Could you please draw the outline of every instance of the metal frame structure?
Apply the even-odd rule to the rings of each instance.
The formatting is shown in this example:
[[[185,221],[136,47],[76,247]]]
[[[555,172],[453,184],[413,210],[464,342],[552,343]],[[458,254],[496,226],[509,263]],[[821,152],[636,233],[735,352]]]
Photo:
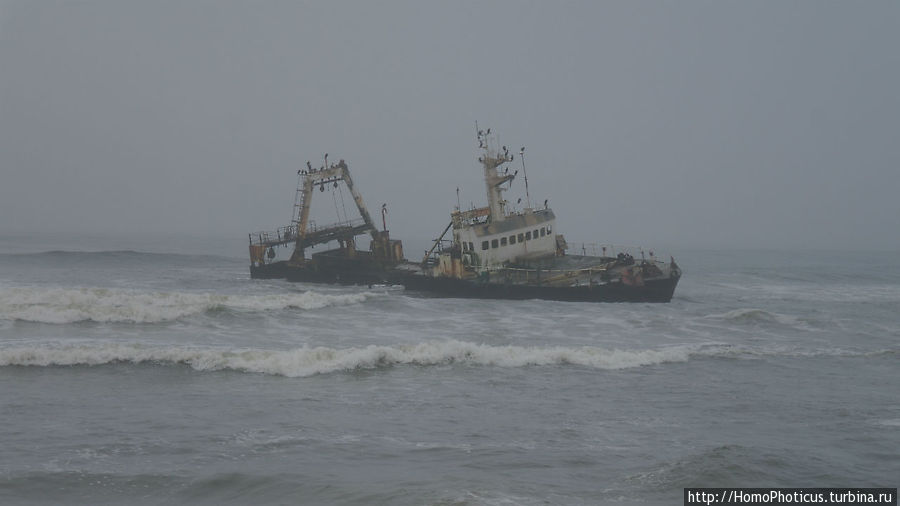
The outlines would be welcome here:
[[[367,232],[375,241],[382,240],[360,195],[353,182],[346,162],[342,158],[338,163],[328,164],[328,157],[326,153],[325,165],[315,170],[307,161],[307,170],[298,170],[299,180],[295,200],[292,224],[272,232],[260,232],[250,235],[250,255],[253,262],[259,265],[266,263],[267,252],[276,246],[282,246],[294,243],[295,247],[291,257],[291,262],[298,263],[305,261],[305,248],[333,241],[340,241],[343,248],[355,249],[354,238]],[[323,192],[327,184],[337,186],[341,181],[346,185],[352,196],[361,218],[323,227],[311,226],[310,211],[314,191],[317,187]],[[269,252],[269,259],[274,258],[274,254]]]

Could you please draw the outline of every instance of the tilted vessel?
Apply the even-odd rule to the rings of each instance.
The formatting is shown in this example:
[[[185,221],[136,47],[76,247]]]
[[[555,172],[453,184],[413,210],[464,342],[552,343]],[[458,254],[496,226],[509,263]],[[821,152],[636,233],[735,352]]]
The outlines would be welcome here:
[[[612,302],[670,302],[682,273],[674,258],[664,261],[650,249],[594,246],[583,245],[572,254],[563,235],[558,233],[555,215],[545,200],[542,208],[532,208],[524,163],[524,147],[519,151],[526,188],[526,205],[519,211],[502,197],[519,173],[508,166],[516,157],[504,146],[498,147],[489,132],[476,129],[488,205],[464,210],[458,208],[451,212],[450,221],[419,263],[403,259],[402,242],[390,238],[386,227],[378,231],[352,182],[346,163],[326,164],[320,168],[299,171],[300,178],[295,203],[295,217],[291,225],[270,233],[258,233],[250,236],[251,276],[255,278],[277,277],[297,281],[363,284],[387,283],[403,285],[408,290],[454,297]],[[310,227],[309,204],[314,188],[336,187],[340,181],[348,186],[360,213],[361,219],[321,228]],[[306,256],[306,248],[335,240],[340,247]],[[294,245],[291,259],[273,262],[276,247]],[[357,251],[355,237],[364,234],[371,235],[369,251]]]

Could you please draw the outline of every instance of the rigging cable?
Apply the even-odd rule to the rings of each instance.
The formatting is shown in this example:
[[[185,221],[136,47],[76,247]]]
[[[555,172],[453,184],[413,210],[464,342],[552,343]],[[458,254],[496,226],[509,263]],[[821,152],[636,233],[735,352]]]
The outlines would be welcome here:
[[[343,186],[339,186],[341,205],[343,209],[345,222],[350,223],[347,213],[344,201],[343,192]]]
[[[338,225],[339,224],[341,223],[341,216],[340,211],[337,204],[336,193],[333,187],[332,189],[332,194],[336,212]]]

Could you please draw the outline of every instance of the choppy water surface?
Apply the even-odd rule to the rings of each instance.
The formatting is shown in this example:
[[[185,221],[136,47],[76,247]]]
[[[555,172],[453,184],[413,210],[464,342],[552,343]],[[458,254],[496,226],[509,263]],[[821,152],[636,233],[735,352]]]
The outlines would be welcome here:
[[[0,253],[0,502],[46,504],[159,503],[532,504],[680,503],[683,486],[896,486],[900,470],[900,264],[896,254],[685,252],[677,256],[686,273],[671,304],[596,304],[535,301],[487,301],[422,297],[398,287],[342,287],[250,280],[245,260],[210,255],[145,253],[134,251]]]

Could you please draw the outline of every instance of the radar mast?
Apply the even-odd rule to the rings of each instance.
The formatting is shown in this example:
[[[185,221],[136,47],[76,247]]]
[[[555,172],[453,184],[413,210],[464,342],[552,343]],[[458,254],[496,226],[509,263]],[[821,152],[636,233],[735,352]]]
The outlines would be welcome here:
[[[483,152],[479,159],[483,169],[491,221],[496,222],[503,221],[506,217],[506,202],[502,196],[502,192],[506,190],[502,185],[513,180],[517,173],[509,174],[508,167],[501,173],[501,168],[504,164],[513,161],[514,157],[504,145],[500,150],[492,145],[494,140],[489,127],[486,131],[478,130],[476,123],[477,137],[479,145]]]

